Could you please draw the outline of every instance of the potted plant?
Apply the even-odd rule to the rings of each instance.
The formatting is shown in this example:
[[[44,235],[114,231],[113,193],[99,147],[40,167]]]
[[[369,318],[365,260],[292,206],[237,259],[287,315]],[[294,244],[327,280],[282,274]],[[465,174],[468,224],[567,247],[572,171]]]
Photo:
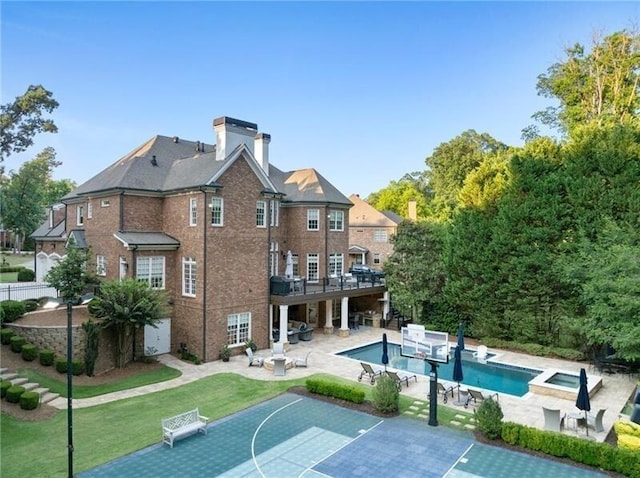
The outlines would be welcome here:
[[[231,354],[231,350],[227,344],[224,344],[220,350],[220,359],[224,362],[228,362],[230,358]]]
[[[246,348],[249,348],[253,351],[251,352],[256,352],[258,348],[252,338],[249,338],[246,342]]]

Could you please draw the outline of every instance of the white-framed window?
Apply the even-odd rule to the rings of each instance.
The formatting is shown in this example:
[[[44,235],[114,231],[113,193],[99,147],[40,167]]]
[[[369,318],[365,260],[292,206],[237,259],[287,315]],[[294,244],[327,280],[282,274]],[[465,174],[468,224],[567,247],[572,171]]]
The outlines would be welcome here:
[[[88,219],[92,218],[93,212],[93,206],[91,201],[88,201],[87,206],[87,217]]]
[[[292,253],[293,274],[295,278],[295,276],[299,276],[299,255],[296,253]]]
[[[197,198],[193,197],[192,197],[190,198],[189,199],[189,226],[196,226],[197,224]]]
[[[262,228],[266,227],[266,202],[262,200],[258,200],[260,201],[256,201],[256,226]]]
[[[77,205],[76,211],[77,215],[76,220],[77,218],[77,225],[80,226],[84,224],[84,207],[81,205]]]
[[[342,276],[343,272],[343,253],[335,253],[329,255],[329,275]]]
[[[308,209],[307,212],[307,229],[315,231],[319,230],[319,210],[317,209]]]
[[[165,289],[165,258],[162,256],[152,256],[148,257],[138,257],[136,263],[136,280],[148,283],[149,287],[155,289]]]
[[[380,264],[381,260],[381,254],[379,253],[373,253],[373,263],[376,264]]]
[[[307,254],[307,281],[312,282],[319,282],[319,255],[316,253]]]
[[[271,242],[270,245],[269,268],[270,274],[272,276],[278,275],[279,253],[279,242]]]
[[[279,225],[279,202],[276,200],[271,200],[270,203],[270,226],[274,227]]]
[[[99,276],[106,276],[106,261],[104,256],[102,255],[97,255],[96,258],[96,274]]]
[[[388,240],[388,235],[386,230],[382,229],[377,229],[379,230],[374,230],[373,237],[374,241],[377,242],[382,242],[386,243]]]
[[[109,207],[110,205],[110,200],[108,199],[102,199],[101,202],[101,207]]]
[[[251,321],[251,312],[244,312],[242,313],[227,315],[227,332],[228,336],[227,340],[227,344],[231,346],[245,344],[250,337]]]
[[[184,257],[182,261],[182,293],[184,296],[195,297],[196,295],[196,262],[195,258],[188,257]]]
[[[211,208],[211,222],[212,226],[223,226],[223,198],[217,197],[213,197],[210,204]]]
[[[331,210],[329,216],[329,229],[332,231],[344,231],[344,211],[338,210]]]

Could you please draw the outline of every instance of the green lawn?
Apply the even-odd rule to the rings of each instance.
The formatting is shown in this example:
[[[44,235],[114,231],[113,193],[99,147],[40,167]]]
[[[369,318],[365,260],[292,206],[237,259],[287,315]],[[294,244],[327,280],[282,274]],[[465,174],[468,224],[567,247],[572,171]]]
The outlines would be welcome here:
[[[198,406],[203,415],[215,420],[249,407],[280,394],[295,385],[303,385],[305,379],[285,381],[257,381],[233,374],[217,374],[176,388],[88,408],[73,410],[74,449],[74,471],[79,472],[160,442],[160,420]],[[0,476],[67,476],[67,411],[61,411],[52,419],[39,422],[23,422],[3,414],[0,418],[0,435],[2,446],[2,462],[0,466]],[[445,407],[439,407],[439,421],[443,424],[448,423],[456,412]],[[401,395],[400,411],[405,412],[415,401]],[[354,386],[353,382],[326,375],[319,374],[314,377],[347,383]],[[366,391],[367,399],[371,398],[372,386],[354,384]]]

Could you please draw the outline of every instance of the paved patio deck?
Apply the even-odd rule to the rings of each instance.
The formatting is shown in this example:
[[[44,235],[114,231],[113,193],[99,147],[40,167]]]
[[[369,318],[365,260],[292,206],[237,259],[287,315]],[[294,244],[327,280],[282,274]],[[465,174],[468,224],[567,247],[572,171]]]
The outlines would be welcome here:
[[[313,331],[313,340],[289,345],[286,354],[292,357],[304,357],[307,352],[311,351],[308,368],[295,368],[287,370],[285,376],[279,377],[264,368],[248,367],[248,357],[244,354],[232,357],[228,363],[218,361],[197,365],[182,361],[171,355],[160,356],[162,362],[183,372],[182,376],[169,381],[112,393],[88,399],[74,399],[74,408],[86,407],[178,386],[217,373],[229,372],[260,380],[285,380],[303,377],[322,372],[355,381],[362,370],[358,361],[335,355],[337,352],[380,340],[383,332],[387,333],[389,341],[400,343],[400,334],[396,331],[362,326],[358,329],[351,329],[349,337],[339,337],[337,333],[326,335],[320,330]],[[574,401],[543,395],[528,393],[521,398],[500,393],[499,401],[506,420],[542,429],[544,425],[542,407],[557,408],[565,412],[578,412]],[[635,388],[637,381],[626,376],[604,374],[602,387],[591,400],[592,412],[606,408],[603,421],[604,431],[599,433],[589,429],[589,435],[599,441],[603,441]],[[499,355],[499,361],[531,368],[544,369],[552,368],[576,372],[588,364],[532,356],[505,351],[489,349]],[[429,377],[420,376],[417,383],[412,382],[408,388],[403,387],[402,394],[425,401],[429,386]],[[67,400],[59,397],[50,404],[62,409],[66,408]],[[584,428],[574,430],[565,428],[565,433],[584,437]],[[446,405],[439,402],[439,406],[445,406],[464,411],[462,406],[454,406],[451,401]],[[256,355],[265,357],[270,355],[270,350],[259,350]],[[471,406],[467,411],[473,411]]]

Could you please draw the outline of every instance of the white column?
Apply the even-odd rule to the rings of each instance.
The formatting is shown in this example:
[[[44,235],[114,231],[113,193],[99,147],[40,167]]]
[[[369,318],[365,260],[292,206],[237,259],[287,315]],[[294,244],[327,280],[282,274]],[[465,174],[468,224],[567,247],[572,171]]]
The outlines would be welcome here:
[[[285,343],[287,342],[288,320],[288,305],[279,305],[280,317],[280,326],[279,324],[280,333],[279,342]]]
[[[349,309],[348,311],[349,299],[350,297],[346,296],[341,299],[341,324],[339,332],[339,335],[343,337],[349,335],[348,318]]]
[[[328,335],[333,334],[333,329],[332,300],[326,300],[325,303],[325,318],[324,333]]]

